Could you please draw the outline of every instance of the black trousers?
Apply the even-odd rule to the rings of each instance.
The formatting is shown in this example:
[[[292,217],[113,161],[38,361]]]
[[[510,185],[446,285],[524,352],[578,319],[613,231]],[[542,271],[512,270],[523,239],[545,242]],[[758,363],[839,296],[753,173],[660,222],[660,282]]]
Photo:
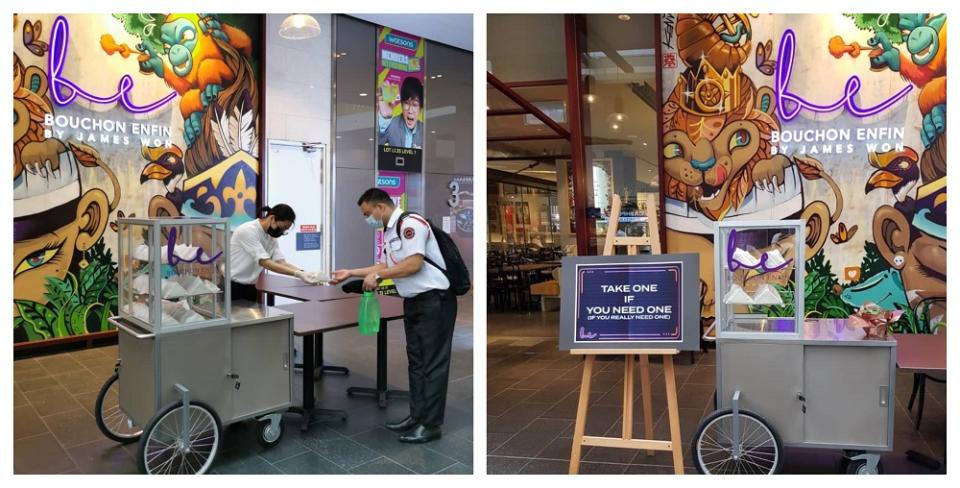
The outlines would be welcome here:
[[[258,302],[259,292],[255,284],[242,284],[231,281],[231,301],[246,300],[254,302]]]
[[[426,427],[437,427],[443,424],[450,365],[452,341],[457,311],[456,297],[450,290],[432,290],[404,300],[404,323],[407,345],[410,399],[410,416]]]

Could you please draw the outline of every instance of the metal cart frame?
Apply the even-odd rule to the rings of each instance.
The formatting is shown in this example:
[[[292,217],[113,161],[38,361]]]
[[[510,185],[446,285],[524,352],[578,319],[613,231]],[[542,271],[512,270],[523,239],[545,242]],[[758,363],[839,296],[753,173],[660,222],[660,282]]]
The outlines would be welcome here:
[[[713,328],[717,343],[715,411],[703,419],[693,439],[692,446],[694,464],[700,473],[769,474],[779,472],[783,465],[783,446],[844,450],[845,472],[860,474],[874,474],[882,471],[878,453],[893,450],[896,343],[893,339],[877,340],[866,339],[863,329],[850,327],[845,319],[803,319],[803,242],[796,243],[794,274],[794,317],[763,318],[743,309],[742,302],[724,303],[728,273],[736,267],[725,268],[728,250],[722,232],[730,228],[781,230],[785,228],[801,230],[800,221],[732,222],[720,222],[715,233],[717,318]],[[757,330],[727,330],[728,321],[742,321]],[[781,327],[790,321],[796,325],[792,329]],[[741,314],[733,310],[734,304],[740,304]],[[798,239],[804,234],[798,231],[794,237]]]

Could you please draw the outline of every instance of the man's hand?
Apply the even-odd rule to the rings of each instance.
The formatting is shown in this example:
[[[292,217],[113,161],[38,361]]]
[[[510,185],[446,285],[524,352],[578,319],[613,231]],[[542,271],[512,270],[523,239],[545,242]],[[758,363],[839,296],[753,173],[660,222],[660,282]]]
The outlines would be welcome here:
[[[376,289],[379,284],[378,273],[370,273],[364,278],[363,283],[363,287],[364,291],[372,291]]]
[[[351,276],[350,270],[335,270],[332,277],[329,281],[329,284],[334,285],[340,284]]]
[[[387,87],[388,88],[396,86],[389,82],[385,82],[382,86],[377,88],[377,106],[381,116],[385,118],[391,118],[393,115],[394,108],[399,102],[399,95],[393,99],[389,100],[384,99],[384,92],[383,88]]]

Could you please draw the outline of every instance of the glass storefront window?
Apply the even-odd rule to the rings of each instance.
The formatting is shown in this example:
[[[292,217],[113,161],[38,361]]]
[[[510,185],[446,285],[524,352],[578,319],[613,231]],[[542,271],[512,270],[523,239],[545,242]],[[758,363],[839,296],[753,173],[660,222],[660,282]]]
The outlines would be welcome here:
[[[654,15],[585,14],[581,72],[584,92],[583,109],[583,123],[586,163],[588,167],[588,206],[601,209],[596,222],[597,249],[602,249],[610,217],[610,207],[614,193],[619,195],[623,204],[617,234],[629,236],[644,236],[648,234],[645,215],[647,194],[659,194],[656,98],[657,82],[656,71]]]

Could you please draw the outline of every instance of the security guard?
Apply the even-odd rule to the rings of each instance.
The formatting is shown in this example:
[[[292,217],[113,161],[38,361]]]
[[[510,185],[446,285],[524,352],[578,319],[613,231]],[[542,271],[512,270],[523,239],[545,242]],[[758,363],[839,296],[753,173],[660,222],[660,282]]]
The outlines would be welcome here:
[[[442,268],[446,266],[431,227],[423,217],[415,214],[408,215],[398,224],[403,210],[396,207],[390,196],[381,189],[371,188],[359,198],[358,204],[368,223],[376,229],[384,228],[384,251],[379,263],[367,268],[335,271],[333,284],[351,277],[363,277],[364,290],[374,290],[382,279],[393,279],[399,295],[404,298],[404,325],[407,342],[408,369],[410,390],[410,415],[399,422],[388,422],[385,427],[400,434],[400,442],[423,443],[440,438],[446,400],[453,333],[457,310],[457,301],[443,272],[435,266],[425,261],[425,256]]]

